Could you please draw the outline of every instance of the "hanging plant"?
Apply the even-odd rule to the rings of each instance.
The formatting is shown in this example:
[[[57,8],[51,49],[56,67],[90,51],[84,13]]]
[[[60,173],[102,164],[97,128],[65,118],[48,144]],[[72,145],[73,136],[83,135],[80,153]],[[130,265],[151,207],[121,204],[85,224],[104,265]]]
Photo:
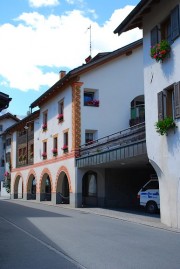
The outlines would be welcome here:
[[[165,59],[169,57],[170,55],[171,48],[169,42],[166,40],[162,40],[161,42],[152,47],[151,48],[150,52],[151,58],[155,59],[158,62],[163,62],[164,60]]]
[[[177,128],[177,127],[172,117],[167,117],[162,120],[159,120],[159,121],[155,123],[156,130],[160,135],[164,135],[167,134],[170,129],[172,129]]]

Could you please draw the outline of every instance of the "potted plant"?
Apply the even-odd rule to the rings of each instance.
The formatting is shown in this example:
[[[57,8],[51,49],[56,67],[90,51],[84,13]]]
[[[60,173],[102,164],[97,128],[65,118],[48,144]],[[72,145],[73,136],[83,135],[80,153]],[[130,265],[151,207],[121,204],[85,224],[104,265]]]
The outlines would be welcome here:
[[[177,127],[172,117],[165,117],[163,120],[159,120],[159,121],[155,123],[156,130],[160,135],[164,135],[167,134],[170,129],[173,129]]]
[[[65,144],[62,148],[62,150],[65,152],[63,153],[68,152],[68,146]]]
[[[46,159],[47,158],[47,154],[48,153],[44,152],[42,154],[43,159]]]
[[[58,153],[57,148],[53,148],[52,150],[53,156],[57,156]]]
[[[154,46],[152,46],[150,52],[151,58],[155,59],[158,62],[163,62],[164,60],[165,59],[169,57],[171,48],[170,45],[167,40],[162,40],[162,41]]]
[[[62,122],[64,118],[62,113],[60,114],[58,114],[57,119],[60,121],[58,122]]]
[[[46,131],[47,129],[47,124],[45,122],[42,126],[43,131]]]
[[[92,106],[99,107],[99,100],[93,99],[95,100],[87,101],[86,104],[88,106]]]

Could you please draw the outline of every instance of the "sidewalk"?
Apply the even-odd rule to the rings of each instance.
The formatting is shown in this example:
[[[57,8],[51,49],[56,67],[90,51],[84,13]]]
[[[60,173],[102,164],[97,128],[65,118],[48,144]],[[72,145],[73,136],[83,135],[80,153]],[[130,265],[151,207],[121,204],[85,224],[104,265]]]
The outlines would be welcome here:
[[[99,215],[102,216],[118,219],[123,221],[132,222],[137,224],[144,225],[160,229],[162,229],[178,233],[180,233],[180,229],[172,228],[165,225],[161,223],[160,218],[158,214],[153,215],[147,214],[144,212],[133,211],[127,210],[114,209],[96,208],[92,207],[92,208],[87,207],[79,208],[74,208],[72,207],[68,204],[57,204],[55,205],[48,201],[38,202],[35,200],[23,200],[21,199],[13,200],[1,197],[0,196],[0,200],[8,200],[11,202],[22,202],[33,203],[44,204],[42,205],[57,207],[69,210],[74,210],[86,213]]]
[[[180,229],[177,229],[169,227],[161,223],[159,215],[153,215],[151,216],[148,214],[135,211],[133,212],[117,209],[94,208],[72,208],[68,205],[54,205],[57,206],[69,209],[78,210],[85,213],[95,214],[107,217],[118,219],[123,221],[132,222],[138,224],[144,225],[156,228],[167,230],[175,232],[180,233]]]

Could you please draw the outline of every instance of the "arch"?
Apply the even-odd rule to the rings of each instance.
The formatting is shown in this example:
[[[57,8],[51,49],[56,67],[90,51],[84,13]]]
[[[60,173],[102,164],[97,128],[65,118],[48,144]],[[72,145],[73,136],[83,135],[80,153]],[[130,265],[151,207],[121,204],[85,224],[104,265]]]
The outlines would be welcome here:
[[[57,173],[55,185],[55,189],[57,190],[57,185],[59,177],[59,176],[63,171],[66,175],[68,180],[69,186],[69,192],[72,193],[72,189],[70,177],[68,170],[65,166],[61,166]]]
[[[15,175],[14,186],[13,185],[14,189],[14,199],[23,198],[23,187],[24,189],[23,182],[23,178],[21,173],[20,172]]]
[[[53,189],[52,177],[50,172],[49,169],[45,168],[45,170],[44,168],[41,174],[39,186],[40,194],[40,201],[51,201],[51,193]]]
[[[57,204],[62,203],[69,203],[70,193],[72,191],[70,181],[70,177],[67,169],[63,165],[58,171],[56,179],[56,202]]]
[[[98,192],[97,187],[97,173],[91,170],[85,173],[82,180],[82,201],[83,205],[93,206],[97,206],[98,202],[97,195]]]
[[[27,196],[27,200],[35,200],[36,198],[36,190],[37,192],[36,188],[37,184],[36,173],[35,174],[34,170],[30,170],[28,174],[28,177],[26,186]]]

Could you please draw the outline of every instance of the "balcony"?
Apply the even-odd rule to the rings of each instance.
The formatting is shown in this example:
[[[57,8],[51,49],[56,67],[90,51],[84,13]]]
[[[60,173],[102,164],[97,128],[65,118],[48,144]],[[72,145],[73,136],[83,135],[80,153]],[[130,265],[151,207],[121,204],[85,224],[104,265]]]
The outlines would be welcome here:
[[[91,143],[80,146],[79,155],[76,161],[77,168],[97,166],[102,167],[107,167],[111,165],[118,165],[124,163],[125,160],[132,163],[134,158],[134,163],[139,161],[144,163],[148,162],[146,150],[145,129],[145,122],[134,126],[124,130],[116,133],[91,142]]]
[[[131,118],[129,122],[129,125],[132,126],[142,123],[145,121],[145,110],[144,103],[143,105],[139,105],[134,107],[131,107]]]

